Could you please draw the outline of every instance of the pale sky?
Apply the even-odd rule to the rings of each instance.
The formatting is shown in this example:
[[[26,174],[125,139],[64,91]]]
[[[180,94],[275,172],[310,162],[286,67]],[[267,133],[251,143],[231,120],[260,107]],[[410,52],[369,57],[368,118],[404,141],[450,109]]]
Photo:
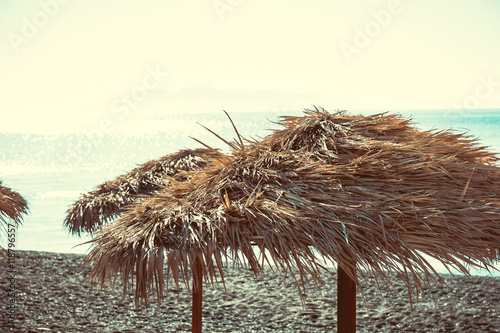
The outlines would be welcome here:
[[[167,115],[181,112],[266,111],[281,109],[299,110],[314,104],[331,109],[396,111],[400,110],[500,108],[500,2],[492,0],[471,1],[457,0],[346,1],[318,0],[311,1],[215,0],[194,1],[164,0],[133,1],[129,0],[42,0],[38,1],[4,0],[0,4],[0,131],[20,131],[32,128],[64,128],[78,133],[89,122],[107,115],[118,117],[129,111]]]

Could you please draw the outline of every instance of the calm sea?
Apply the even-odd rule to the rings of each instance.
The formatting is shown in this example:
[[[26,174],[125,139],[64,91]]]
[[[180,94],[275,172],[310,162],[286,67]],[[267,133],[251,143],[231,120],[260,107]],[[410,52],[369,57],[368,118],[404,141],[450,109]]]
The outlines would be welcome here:
[[[201,146],[188,136],[192,136],[213,147],[225,149],[224,144],[200,126],[198,122],[227,139],[233,139],[235,134],[231,125],[226,116],[222,114],[195,114],[158,117],[135,120],[133,130],[116,132],[101,137],[90,130],[85,134],[52,134],[18,133],[0,134],[0,177],[6,185],[21,193],[30,204],[30,213],[16,233],[16,245],[17,249],[71,253],[84,253],[89,249],[89,245],[77,246],[90,238],[79,238],[68,235],[62,224],[66,210],[83,193],[93,190],[95,186],[131,170],[139,164],[185,148],[196,148]],[[410,116],[420,129],[446,129],[453,128],[476,137],[492,151],[500,152],[500,110],[453,111],[449,110],[429,110],[425,111],[398,111],[406,117]],[[300,116],[301,112],[270,112],[266,113],[236,113],[231,116],[241,135],[247,138],[255,138],[262,137],[270,133],[269,129],[280,128],[274,123],[281,114]],[[440,272],[448,272],[436,262],[435,268]],[[476,275],[488,275],[488,272],[472,271]],[[0,244],[5,246],[5,237],[1,236]]]

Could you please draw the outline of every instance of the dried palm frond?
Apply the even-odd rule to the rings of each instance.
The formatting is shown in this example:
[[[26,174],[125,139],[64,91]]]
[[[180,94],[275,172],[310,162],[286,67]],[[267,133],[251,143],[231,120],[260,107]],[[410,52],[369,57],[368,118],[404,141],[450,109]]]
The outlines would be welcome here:
[[[139,194],[152,194],[166,186],[170,186],[172,181],[185,181],[184,171],[198,170],[204,168],[210,159],[216,158],[222,154],[217,151],[208,149],[197,149],[195,150],[183,150],[173,154],[165,156],[157,160],[148,161],[130,172],[98,186],[95,191],[85,194],[68,209],[64,223],[66,227],[74,234],[79,235],[83,232],[92,233],[99,229],[101,225],[108,222],[122,213],[128,205],[138,199]]]
[[[29,210],[28,205],[24,198],[18,193],[3,185],[0,179],[0,219],[3,223],[7,223],[6,218],[10,219],[12,221],[17,225],[21,224],[23,214],[27,214],[28,210]]]
[[[176,283],[189,281],[190,270],[198,258],[202,258],[204,279],[211,282],[219,274],[224,282],[221,260],[229,254],[238,263],[240,253],[257,276],[262,271],[266,261],[290,272],[301,292],[308,282],[321,283],[321,265],[317,253],[338,263],[359,286],[361,280],[371,275],[388,282],[387,270],[394,271],[410,287],[414,284],[417,294],[423,284],[439,276],[422,255],[430,255],[449,267],[467,273],[466,265],[489,268],[498,259],[500,244],[500,169],[497,165],[498,157],[479,146],[476,139],[448,131],[418,131],[409,120],[396,115],[382,114],[367,116],[356,116],[341,112],[330,114],[324,108],[305,111],[304,117],[283,117],[281,122],[284,127],[259,141],[252,142],[238,149],[241,143],[235,143],[233,153],[217,160],[202,170],[186,172],[186,181],[176,183],[131,205],[131,209],[97,233],[85,263],[91,266],[91,280],[102,284],[114,280],[120,272],[126,288],[129,277],[135,277],[136,301],[147,303],[153,290],[161,301],[163,294],[165,264]],[[261,259],[253,250],[254,245],[260,249]]]
[[[18,193],[7,187],[3,185],[0,179],[0,224],[4,224],[2,227],[8,235],[8,230],[12,228],[9,227],[9,221],[12,221],[15,226],[19,226],[22,222],[23,215],[27,214],[29,209],[27,203],[23,197]],[[0,255],[6,257],[6,256],[2,248],[0,246]]]

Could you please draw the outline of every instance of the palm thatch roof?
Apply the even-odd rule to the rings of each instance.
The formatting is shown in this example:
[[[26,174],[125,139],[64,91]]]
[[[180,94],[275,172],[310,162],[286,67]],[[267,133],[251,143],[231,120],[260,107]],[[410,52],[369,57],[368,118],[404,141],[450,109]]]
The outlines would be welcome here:
[[[106,223],[124,212],[129,204],[137,200],[140,195],[151,194],[170,185],[172,180],[181,181],[186,179],[181,172],[203,169],[210,158],[214,158],[220,155],[218,151],[206,149],[197,149],[195,150],[183,150],[173,154],[167,155],[157,160],[148,161],[129,172],[103,184],[99,185],[95,191],[85,194],[68,209],[64,223],[71,233],[80,236],[82,232],[93,233]]]
[[[3,185],[0,179],[0,221],[6,224],[7,222],[7,218],[12,221],[17,225],[21,224],[22,220],[23,214],[27,214],[28,210],[28,205],[24,198],[18,193]]]
[[[2,229],[5,231],[11,229],[8,224],[10,220],[17,226],[21,224],[22,222],[23,215],[27,213],[29,209],[26,200],[18,193],[7,187],[3,185],[0,179],[0,225],[3,224],[4,225]],[[3,257],[7,257],[6,251],[0,247],[0,253]]]
[[[498,259],[500,244],[500,169],[497,165],[498,157],[477,144],[476,139],[449,131],[418,131],[409,120],[397,115],[381,114],[369,116],[356,116],[341,112],[331,114],[323,109],[307,110],[303,117],[282,117],[283,129],[274,132],[260,141],[231,142],[232,154],[210,162],[203,171],[188,172],[188,181],[179,182],[139,201],[127,212],[97,233],[85,263],[91,267],[91,280],[103,284],[112,280],[120,273],[125,285],[130,277],[135,277],[136,301],[147,303],[153,290],[162,298],[164,282],[164,264],[177,283],[189,281],[189,270],[199,258],[202,262],[204,281],[211,281],[219,275],[225,281],[222,273],[223,259],[227,254],[239,262],[238,252],[257,275],[264,269],[264,263],[269,262],[290,272],[301,290],[309,281],[320,283],[322,268],[317,253],[338,263],[360,287],[360,281],[371,275],[388,283],[387,270],[395,271],[409,287],[415,282],[416,292],[437,275],[422,254],[430,255],[450,268],[455,268],[467,273],[467,264],[487,268]],[[254,246],[260,250],[260,256],[253,251]]]

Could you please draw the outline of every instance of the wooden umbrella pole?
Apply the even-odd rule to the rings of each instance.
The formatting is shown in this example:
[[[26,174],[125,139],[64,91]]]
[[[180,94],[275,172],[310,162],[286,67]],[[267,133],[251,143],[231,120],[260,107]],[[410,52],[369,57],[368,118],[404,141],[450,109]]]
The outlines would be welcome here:
[[[351,333],[356,332],[356,284],[349,276],[344,269],[338,266],[338,284],[337,325],[339,333]]]
[[[193,269],[193,276],[192,299],[192,333],[202,333],[202,268],[201,259],[197,256]]]

